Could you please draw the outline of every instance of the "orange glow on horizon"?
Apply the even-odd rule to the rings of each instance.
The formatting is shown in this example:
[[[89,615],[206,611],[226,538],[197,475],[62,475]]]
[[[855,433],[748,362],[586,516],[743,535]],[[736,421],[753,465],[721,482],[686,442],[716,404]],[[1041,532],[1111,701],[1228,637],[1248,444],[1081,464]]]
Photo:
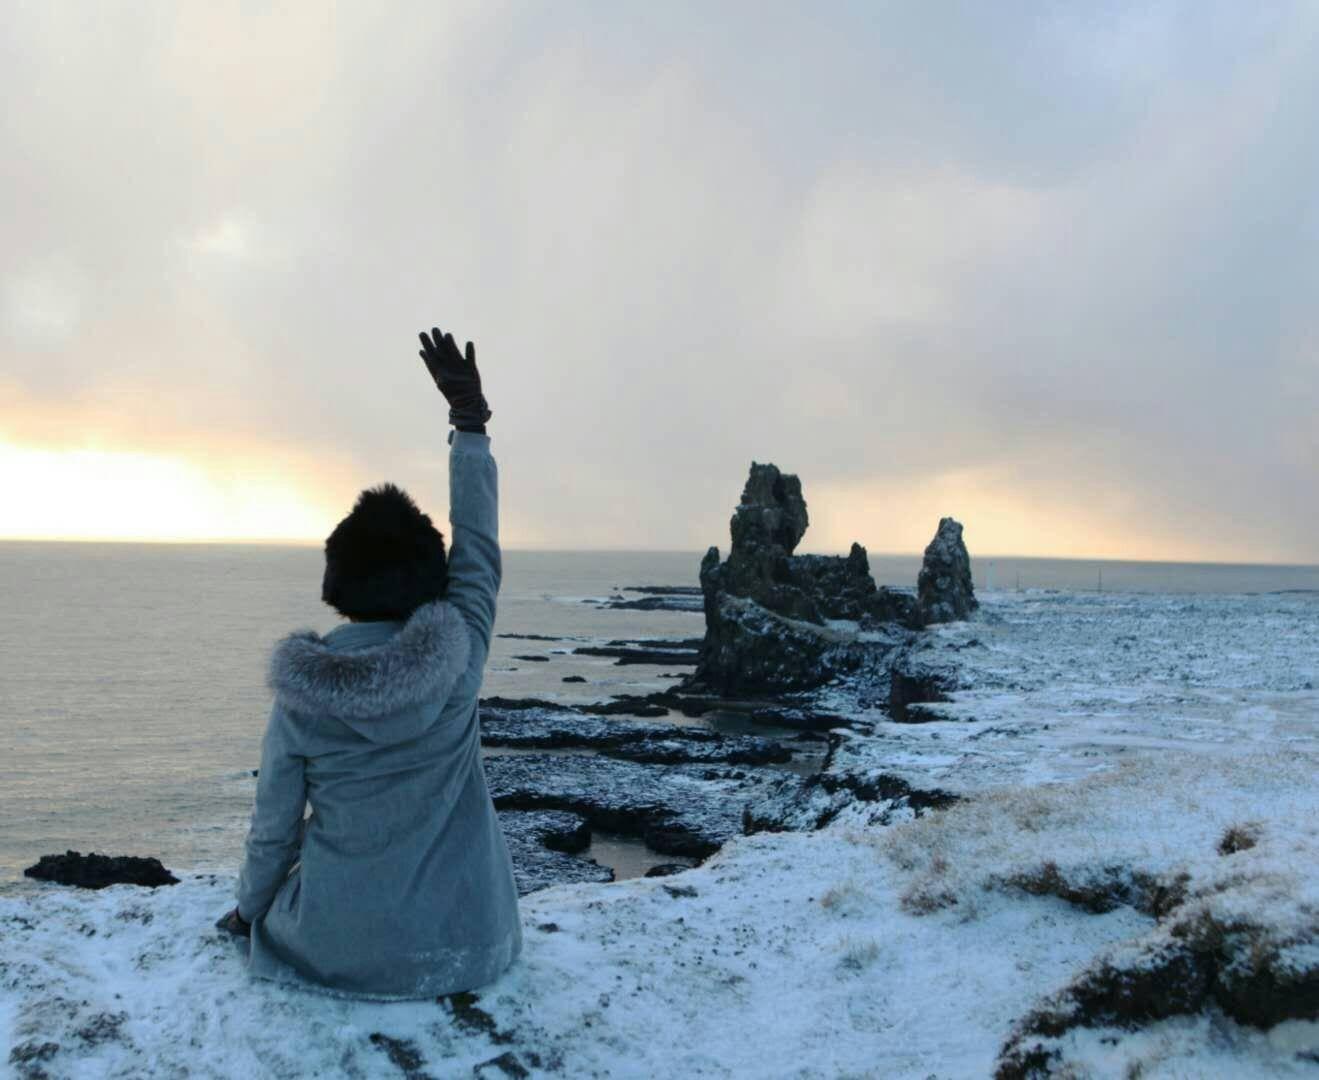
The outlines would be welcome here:
[[[266,542],[319,545],[350,504],[356,485],[347,461],[332,466],[267,448],[227,447],[196,460],[165,450],[82,448],[21,444],[0,438],[0,476],[6,496],[0,503],[0,540],[114,542]],[[982,468],[924,477],[815,483],[806,491],[811,522],[799,552],[845,552],[855,539],[872,554],[919,555],[933,535],[940,516],[950,515],[963,522],[972,558],[1045,558],[1297,565],[1286,549],[1244,551],[1232,537],[1208,536],[1147,515],[1135,497],[1115,490],[1064,491],[1044,482],[1027,489],[1009,469]],[[536,514],[537,506],[512,497],[504,517],[503,540],[508,550],[702,551],[711,543],[728,550],[726,510],[713,517],[694,507],[692,519],[659,542],[639,543],[624,532],[605,534],[582,521],[567,521]]]
[[[1152,517],[1136,496],[1121,490],[1090,487],[1065,490],[1042,479],[1036,489],[1027,488],[1007,470],[985,468],[952,471],[916,480],[861,482],[853,484],[818,484],[807,495],[811,524],[801,546],[802,551],[846,551],[854,539],[875,554],[921,552],[930,541],[942,516],[952,516],[964,524],[966,544],[973,558],[1047,558],[1169,562],[1296,564],[1285,549],[1243,551],[1239,540],[1187,529],[1165,518]]]
[[[4,480],[5,498],[0,504],[0,537],[7,539],[52,540],[192,541],[203,540],[309,542],[322,540],[336,518],[333,512],[285,477],[247,469],[221,472],[176,456],[120,450],[31,448],[0,442],[0,476]]]

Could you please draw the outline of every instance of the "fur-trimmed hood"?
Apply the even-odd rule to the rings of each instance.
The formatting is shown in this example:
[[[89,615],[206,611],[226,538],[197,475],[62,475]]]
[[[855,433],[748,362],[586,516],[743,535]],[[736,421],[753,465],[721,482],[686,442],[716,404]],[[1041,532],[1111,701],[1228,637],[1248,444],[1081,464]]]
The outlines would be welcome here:
[[[433,722],[467,666],[471,652],[470,630],[460,612],[450,602],[439,600],[418,607],[399,631],[380,644],[357,649],[337,649],[332,642],[310,630],[295,632],[277,644],[270,659],[268,682],[280,705],[303,716],[332,715],[375,742],[390,743],[418,735]]]

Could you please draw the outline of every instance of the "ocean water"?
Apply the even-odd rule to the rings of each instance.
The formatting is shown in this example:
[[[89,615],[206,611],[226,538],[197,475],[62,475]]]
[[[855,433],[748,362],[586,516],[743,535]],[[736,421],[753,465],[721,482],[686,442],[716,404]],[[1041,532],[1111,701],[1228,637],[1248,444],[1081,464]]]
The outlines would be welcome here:
[[[237,545],[157,545],[0,542],[0,891],[20,886],[22,869],[44,853],[74,850],[157,855],[171,868],[236,870],[256,785],[252,779],[270,703],[263,679],[271,643],[294,627],[329,630],[338,618],[319,601],[321,554],[317,548]],[[664,669],[615,665],[608,659],[569,656],[559,651],[575,643],[637,637],[697,637],[704,628],[700,613],[610,611],[582,601],[637,584],[695,585],[700,553],[507,552],[496,633],[551,635],[561,641],[496,638],[483,693],[577,701],[672,687]],[[1093,590],[1118,591],[1226,593],[1319,590],[1319,568],[996,559],[976,562],[976,584],[999,588]],[[872,571],[880,584],[913,585],[918,557],[872,557]],[[586,684],[564,684],[567,675],[584,675]],[[548,662],[518,660],[527,655],[549,656]]]

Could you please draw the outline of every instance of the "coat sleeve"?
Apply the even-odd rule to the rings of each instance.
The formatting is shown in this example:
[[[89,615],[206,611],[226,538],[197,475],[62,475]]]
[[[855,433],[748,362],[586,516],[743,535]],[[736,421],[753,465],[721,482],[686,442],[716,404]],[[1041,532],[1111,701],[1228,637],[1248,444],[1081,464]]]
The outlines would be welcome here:
[[[238,885],[237,904],[240,916],[249,923],[264,914],[271,905],[280,886],[300,854],[303,818],[306,799],[305,758],[295,753],[290,744],[288,724],[277,703],[274,708],[264,737],[255,804],[246,843],[246,853]]]
[[[447,599],[460,611],[472,629],[483,652],[488,651],[496,609],[496,598],[502,578],[502,564],[498,536],[498,500],[497,467],[490,450],[490,437],[478,433],[455,431],[450,433],[450,520],[452,531]]]

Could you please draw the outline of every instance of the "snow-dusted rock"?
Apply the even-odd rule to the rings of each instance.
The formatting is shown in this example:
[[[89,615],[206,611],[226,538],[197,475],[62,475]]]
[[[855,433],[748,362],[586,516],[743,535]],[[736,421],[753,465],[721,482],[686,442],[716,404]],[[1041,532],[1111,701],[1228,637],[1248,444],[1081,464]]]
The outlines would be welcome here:
[[[531,708],[511,709],[483,706],[481,739],[483,746],[493,748],[590,750],[604,755],[649,764],[712,763],[759,765],[790,762],[793,752],[778,741],[752,735],[723,734],[704,727],[642,723],[583,713],[566,706],[545,703]]]
[[[856,624],[840,626],[815,624],[779,614],[754,601],[728,593],[716,592],[707,611],[707,634],[696,674],[684,687],[689,690],[709,690],[728,695],[759,695],[769,692],[790,693],[813,689],[844,675],[854,675],[867,668],[882,669],[886,663],[885,652],[873,641],[862,639]]]
[[[582,856],[592,840],[589,824],[581,815],[551,810],[501,810],[498,816],[511,856],[519,894],[523,895],[555,885],[582,882],[609,882],[615,879],[612,870]]]
[[[969,555],[964,542],[962,525],[950,516],[940,520],[935,536],[925,550],[917,585],[918,604],[922,621],[925,625],[966,619],[978,606],[973,587]]]
[[[1243,1025],[1266,1030],[1291,1021],[1319,1021],[1319,830],[1305,817],[1259,827],[1230,826],[1217,847],[1218,860],[1206,855],[1173,866],[1131,898],[1138,905],[1152,900],[1158,923],[1146,934],[1111,947],[1017,1023],[1002,1052],[996,1076],[1008,1080],[1046,1074],[1063,1067],[1071,1049],[1067,1036],[1078,1029],[1137,1028],[1170,1018],[1216,1011]],[[1049,880],[1065,885],[1065,875],[1050,865]],[[1247,848],[1232,838],[1250,836]]]
[[[705,858],[742,831],[742,806],[782,774],[773,770],[745,767],[678,765],[656,768],[625,760],[582,754],[531,754],[487,756],[485,766],[491,794],[499,810],[563,810],[583,816],[594,828],[641,838],[653,852]]]
[[[743,818],[744,830],[749,834],[768,831],[806,831],[824,828],[845,815],[849,823],[880,826],[915,817],[926,811],[950,806],[957,797],[936,788],[927,790],[916,789],[899,777],[871,770],[865,772],[831,769],[809,776],[784,776],[747,805]]]
[[[840,621],[868,629],[881,622],[913,626],[919,623],[914,600],[904,593],[875,588],[864,547],[854,543],[847,557],[792,554],[809,522],[799,479],[770,464],[753,464],[739,504],[730,522],[732,545],[727,559],[721,562],[717,548],[710,548],[700,566],[707,634],[689,688],[728,694],[800,691],[815,688],[873,661],[879,650],[873,641],[866,647],[835,632]]]

